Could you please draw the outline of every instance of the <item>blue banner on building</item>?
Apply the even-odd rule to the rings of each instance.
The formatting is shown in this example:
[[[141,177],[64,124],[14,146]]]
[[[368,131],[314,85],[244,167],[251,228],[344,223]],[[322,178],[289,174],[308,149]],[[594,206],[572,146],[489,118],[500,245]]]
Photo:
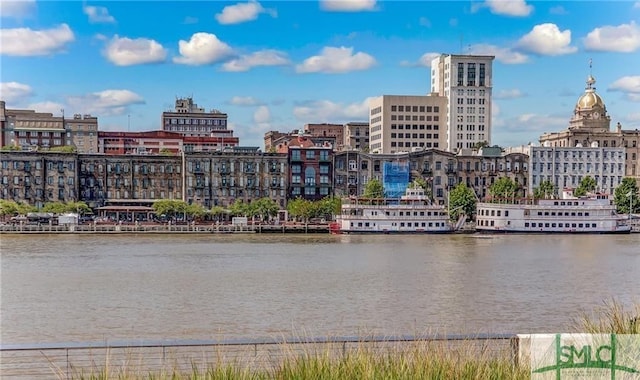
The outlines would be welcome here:
[[[409,182],[410,173],[409,164],[408,162],[383,162],[382,180],[386,198],[398,198],[404,195]]]

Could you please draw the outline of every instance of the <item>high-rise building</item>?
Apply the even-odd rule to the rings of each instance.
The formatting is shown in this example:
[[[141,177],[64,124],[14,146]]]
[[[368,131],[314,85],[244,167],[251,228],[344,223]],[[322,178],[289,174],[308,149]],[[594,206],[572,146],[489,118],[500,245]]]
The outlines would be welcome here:
[[[492,79],[492,64],[494,56],[444,54],[433,60],[431,66],[431,92],[447,98],[446,119],[443,124],[446,128],[442,133],[446,133],[446,144],[445,149],[452,152],[457,152],[461,149],[472,148],[482,142],[491,143]]]
[[[440,148],[445,142],[445,134],[446,98],[435,95],[420,95],[416,96],[404,95],[384,95],[371,100],[369,106],[369,145],[371,153],[381,153],[385,154],[392,153],[407,152],[432,148]]]

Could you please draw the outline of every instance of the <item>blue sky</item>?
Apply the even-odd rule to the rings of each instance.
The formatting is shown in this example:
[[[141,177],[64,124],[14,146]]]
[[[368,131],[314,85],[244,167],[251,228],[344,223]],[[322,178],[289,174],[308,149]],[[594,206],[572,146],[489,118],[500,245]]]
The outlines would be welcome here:
[[[0,38],[1,97],[12,108],[29,108],[56,114],[90,113],[99,117],[100,130],[160,130],[161,113],[173,107],[176,96],[193,96],[198,105],[228,113],[230,126],[245,146],[263,146],[263,133],[270,130],[289,131],[302,128],[305,123],[367,121],[368,99],[382,94],[407,95],[424,94],[430,92],[430,60],[439,53],[494,54],[494,105],[492,143],[507,146],[536,142],[541,132],[565,129],[577,100],[584,88],[591,58],[598,93],[603,97],[614,125],[620,121],[625,129],[640,128],[640,1],[567,1],[563,2],[510,0],[464,1],[391,1],[359,0],[222,2],[218,1],[115,1],[93,2],[67,1],[0,1],[2,28]]]

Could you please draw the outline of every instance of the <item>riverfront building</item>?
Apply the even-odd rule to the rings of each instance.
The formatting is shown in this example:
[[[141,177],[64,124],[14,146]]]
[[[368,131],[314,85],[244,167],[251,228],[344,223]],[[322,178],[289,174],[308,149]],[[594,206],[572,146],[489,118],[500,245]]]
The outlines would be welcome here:
[[[611,118],[608,114],[604,101],[596,91],[594,76],[589,75],[586,82],[585,92],[578,100],[574,108],[574,112],[567,129],[563,131],[543,134],[539,139],[542,147],[585,148],[624,148],[623,176],[635,178],[640,186],[640,133],[639,129],[631,130],[623,130],[621,124],[617,123],[615,130],[611,130]],[[605,172],[592,173],[600,176],[599,186],[603,188],[610,188],[619,180],[611,178],[613,174],[619,175],[618,162],[615,162],[616,167],[613,173],[609,165],[606,184],[603,184]],[[585,171],[588,162],[584,162]]]
[[[344,125],[344,142],[343,149],[350,150],[356,150],[369,151],[370,147],[369,122],[349,122]]]
[[[625,148],[569,147],[530,147],[531,168],[530,173],[530,193],[544,181],[550,181],[554,186],[557,192],[556,196],[560,196],[559,191],[565,188],[576,188],[584,177],[589,176],[596,181],[596,191],[613,194],[615,188],[621,183],[625,173]]]
[[[48,202],[64,202],[81,200],[77,191],[77,173],[78,155],[71,153],[59,153],[49,152],[43,153],[19,152],[2,153],[0,164],[2,171],[2,176],[0,180],[0,189],[1,199],[27,203],[39,208]]]
[[[443,124],[442,133],[446,133],[445,137],[446,145],[441,148],[455,153],[464,148],[470,149],[483,142],[491,143],[492,82],[492,64],[494,56],[443,54],[439,57],[434,59],[431,64],[431,92],[446,98],[447,102]]]
[[[432,148],[439,149],[446,143],[445,134],[447,98],[441,96],[433,95],[426,96],[384,95],[370,101],[369,138],[370,151],[373,153],[388,154],[421,150]]]

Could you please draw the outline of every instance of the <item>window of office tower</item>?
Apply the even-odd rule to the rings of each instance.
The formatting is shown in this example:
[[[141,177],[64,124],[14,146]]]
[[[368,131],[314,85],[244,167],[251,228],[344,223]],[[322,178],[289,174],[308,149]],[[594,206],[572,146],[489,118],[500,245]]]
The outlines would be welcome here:
[[[464,63],[458,63],[457,83],[458,86],[463,86],[464,84]]]
[[[468,63],[467,70],[467,86],[474,86],[475,84],[476,72],[476,68],[475,63]]]
[[[486,76],[485,69],[485,65],[484,63],[480,63],[479,66],[479,86],[485,86],[485,74]]]

